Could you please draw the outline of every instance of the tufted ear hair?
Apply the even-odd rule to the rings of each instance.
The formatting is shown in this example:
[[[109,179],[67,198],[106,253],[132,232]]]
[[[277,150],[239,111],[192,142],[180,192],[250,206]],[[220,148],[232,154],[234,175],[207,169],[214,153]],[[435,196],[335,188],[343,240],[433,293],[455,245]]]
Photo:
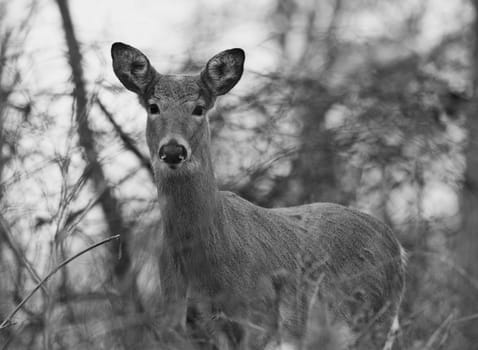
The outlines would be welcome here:
[[[113,65],[113,69],[117,77],[126,88],[138,94],[144,93],[147,86],[155,77],[156,73],[154,69],[151,65],[148,59],[142,52],[135,48],[123,43],[117,42],[112,45],[111,50]]]
[[[201,73],[201,78],[204,83],[209,89],[214,96],[217,96],[225,94],[235,86],[242,76],[245,57],[245,54],[243,50],[239,48],[235,48],[233,49],[225,50],[216,55],[208,61],[205,68]]]

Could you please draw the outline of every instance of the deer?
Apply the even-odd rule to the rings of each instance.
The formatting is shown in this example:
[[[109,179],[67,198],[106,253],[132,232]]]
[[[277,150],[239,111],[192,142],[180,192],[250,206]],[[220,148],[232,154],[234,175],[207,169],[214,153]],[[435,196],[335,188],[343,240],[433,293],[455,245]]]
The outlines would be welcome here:
[[[314,203],[284,208],[267,208],[259,207],[231,192],[218,190],[211,155],[210,132],[208,114],[214,106],[217,98],[229,92],[239,81],[244,71],[245,53],[239,48],[225,50],[212,57],[198,74],[190,75],[164,75],[157,72],[148,59],[139,49],[117,41],[111,48],[113,71],[125,88],[135,93],[147,113],[146,134],[162,222],[161,246],[158,250],[160,290],[165,305],[181,305],[186,309],[195,301],[202,305],[198,309],[203,320],[214,322],[222,317],[238,324],[254,311],[261,310],[263,317],[256,317],[254,321],[266,326],[274,323],[273,317],[280,317],[288,335],[288,342],[292,344],[304,335],[305,301],[293,302],[300,291],[294,282],[296,273],[307,259],[321,280],[314,297],[326,302],[333,317],[346,325],[353,332],[354,299],[367,307],[389,331],[386,338],[381,339],[385,349],[391,349],[394,337],[398,331],[398,312],[404,289],[406,253],[390,228],[376,218],[356,210],[334,203]],[[283,298],[279,315],[271,311],[277,300],[279,280],[291,294]],[[239,331],[239,336],[229,336],[231,348],[243,346],[244,331]],[[259,341],[261,349],[272,342],[270,334]],[[185,313],[180,313],[178,323],[184,324]]]

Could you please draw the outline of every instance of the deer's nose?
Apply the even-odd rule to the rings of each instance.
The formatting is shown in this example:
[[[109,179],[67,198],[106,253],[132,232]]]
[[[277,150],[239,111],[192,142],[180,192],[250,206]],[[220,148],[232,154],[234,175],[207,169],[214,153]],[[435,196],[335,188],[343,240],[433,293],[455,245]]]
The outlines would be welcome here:
[[[187,151],[185,147],[174,140],[172,140],[166,144],[162,145],[159,150],[159,158],[166,163],[171,165],[175,165],[180,163],[187,159]]]

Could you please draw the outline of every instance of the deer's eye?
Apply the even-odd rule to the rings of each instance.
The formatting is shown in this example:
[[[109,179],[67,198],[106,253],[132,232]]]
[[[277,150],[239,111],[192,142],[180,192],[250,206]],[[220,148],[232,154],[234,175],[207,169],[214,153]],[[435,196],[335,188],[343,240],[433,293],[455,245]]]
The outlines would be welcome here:
[[[197,105],[194,109],[192,113],[192,115],[199,116],[203,115],[205,108],[201,106]]]
[[[159,108],[157,104],[149,104],[148,108],[150,113],[153,114],[159,114],[160,112]]]

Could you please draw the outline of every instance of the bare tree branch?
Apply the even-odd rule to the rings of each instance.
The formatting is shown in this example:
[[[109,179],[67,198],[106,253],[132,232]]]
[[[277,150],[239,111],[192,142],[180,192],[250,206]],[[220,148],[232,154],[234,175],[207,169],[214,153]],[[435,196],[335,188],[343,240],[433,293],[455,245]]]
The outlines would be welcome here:
[[[153,171],[148,157],[144,155],[137,147],[135,142],[121,127],[115,120],[113,115],[102,102],[99,98],[96,98],[96,102],[100,108],[112,125],[118,135],[122,141],[125,148],[131,152],[137,157],[141,164],[148,172],[151,178],[153,179]]]
[[[75,87],[74,94],[76,105],[76,113],[75,117],[77,125],[80,145],[83,149],[93,183],[96,191],[102,193],[100,201],[108,226],[111,235],[116,234],[127,235],[129,230],[124,222],[119,203],[113,192],[113,189],[108,185],[104,172],[100,163],[98,153],[95,147],[95,142],[92,131],[89,126],[88,121],[88,97],[84,80],[84,74],[82,64],[82,56],[72,22],[67,0],[56,0],[61,15],[68,52],[69,63],[72,71],[73,82]],[[115,273],[120,276],[125,273],[129,265],[129,257],[124,244],[119,243],[112,245],[113,256],[120,250],[120,259],[116,260],[115,267]]]

